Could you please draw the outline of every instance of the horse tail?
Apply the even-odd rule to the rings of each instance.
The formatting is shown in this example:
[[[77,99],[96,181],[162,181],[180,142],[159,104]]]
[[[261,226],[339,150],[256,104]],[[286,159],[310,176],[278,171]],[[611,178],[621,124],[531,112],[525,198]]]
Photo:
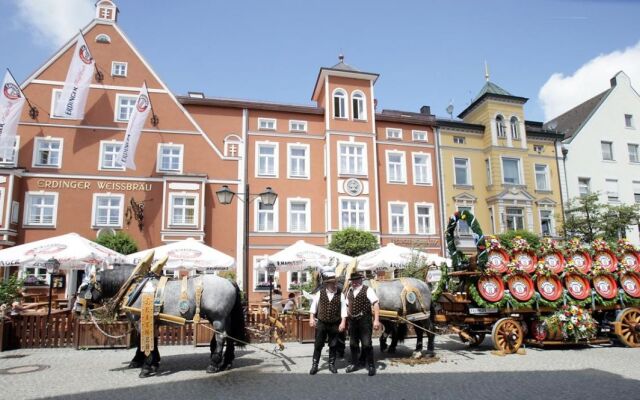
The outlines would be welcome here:
[[[402,343],[406,339],[408,332],[408,328],[406,323],[400,323],[398,324],[397,325],[397,337],[399,342]]]
[[[246,343],[249,343],[250,339],[245,324],[245,318],[240,289],[234,281],[233,283],[236,293],[234,305],[230,315],[230,325],[228,329],[228,335],[235,340],[237,346],[244,347]]]

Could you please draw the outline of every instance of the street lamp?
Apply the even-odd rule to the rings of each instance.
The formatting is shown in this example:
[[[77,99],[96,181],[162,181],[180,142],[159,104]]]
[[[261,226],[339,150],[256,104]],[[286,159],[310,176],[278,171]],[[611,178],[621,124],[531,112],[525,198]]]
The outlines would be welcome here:
[[[248,281],[247,277],[248,273],[248,252],[249,230],[249,207],[247,205],[259,197],[262,204],[269,206],[274,205],[277,199],[277,193],[273,191],[271,187],[266,187],[265,191],[255,194],[250,193],[249,185],[245,184],[245,193],[238,193],[231,191],[227,185],[223,185],[221,189],[215,192],[218,202],[224,205],[229,205],[237,194],[239,200],[245,202],[244,213],[244,219],[243,223],[244,227],[243,244],[243,270],[244,268],[243,290],[247,295],[248,291]],[[244,195],[244,199],[239,196]]]
[[[60,266],[60,262],[55,258],[51,258],[44,262],[44,266],[46,270],[49,275],[49,287],[48,306],[48,310],[46,324],[46,338],[48,338],[49,328],[49,321],[51,313],[52,303],[52,297],[53,279],[55,274],[57,274]]]

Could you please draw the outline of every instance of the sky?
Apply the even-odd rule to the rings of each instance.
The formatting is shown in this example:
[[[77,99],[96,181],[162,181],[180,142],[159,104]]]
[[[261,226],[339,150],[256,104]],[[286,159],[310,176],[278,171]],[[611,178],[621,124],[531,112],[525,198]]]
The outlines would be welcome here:
[[[310,99],[319,68],[333,66],[342,52],[346,62],[362,71],[379,73],[380,77],[375,87],[378,109],[396,109],[417,112],[422,105],[429,105],[436,115],[447,118],[446,107],[452,102],[455,116],[469,104],[485,82],[485,60],[489,66],[490,80],[512,94],[530,99],[524,108],[527,120],[547,121],[608,88],[610,78],[621,69],[629,75],[636,90],[640,90],[640,0],[538,0],[380,1],[316,0],[225,1],[115,0],[120,10],[118,24],[170,89],[177,95],[199,90],[209,97],[236,98],[298,104],[313,104]],[[95,0],[0,0],[0,10],[4,23],[0,25],[0,67],[10,68],[18,81],[24,80],[93,18]]]

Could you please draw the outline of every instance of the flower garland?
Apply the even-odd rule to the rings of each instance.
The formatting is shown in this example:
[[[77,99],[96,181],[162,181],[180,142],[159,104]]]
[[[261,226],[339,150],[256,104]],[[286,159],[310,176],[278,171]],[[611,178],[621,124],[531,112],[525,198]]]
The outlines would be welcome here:
[[[502,249],[503,247],[500,242],[496,236],[488,235],[485,237],[488,242],[489,242],[489,247],[491,250],[495,250]]]
[[[534,281],[540,276],[550,277],[555,274],[548,268],[544,262],[545,261],[538,261],[534,272],[532,278]]]
[[[444,290],[445,290],[448,279],[448,268],[446,264],[442,264],[441,269],[440,267],[441,273],[441,277],[436,286],[432,291],[431,294],[432,301],[437,301]]]
[[[640,298],[634,298],[630,296],[621,288],[619,290],[619,298],[624,305],[627,306],[640,306]]]
[[[589,340],[597,334],[597,323],[593,318],[590,313],[582,308],[575,305],[564,306],[549,317],[543,319],[543,324],[545,324],[549,330],[560,330],[565,340],[572,340],[575,342],[582,340]]]
[[[527,252],[531,250],[531,247],[526,239],[520,236],[515,236],[513,240],[512,241],[512,252],[516,252],[519,251],[523,252]]]
[[[598,238],[593,241],[592,246],[591,246],[593,250],[597,252],[608,251],[610,250],[609,244],[603,239],[602,238]]]
[[[594,277],[602,275],[609,275],[615,278],[617,278],[614,274],[610,273],[609,270],[602,266],[601,262],[599,261],[595,261],[591,269],[590,274],[593,278]]]
[[[541,243],[540,250],[541,255],[544,255],[559,252],[561,251],[558,241],[548,237],[544,237],[546,238],[543,238]]]
[[[565,249],[568,253],[585,252],[589,252],[586,246],[581,242],[579,238],[571,238],[565,245]]]
[[[469,285],[469,293],[474,301],[479,307],[486,308],[497,308],[499,309],[504,307],[507,303],[507,298],[506,293],[500,301],[496,302],[489,302],[484,299],[480,294],[476,286],[475,282]]]
[[[627,238],[623,238],[618,240],[617,245],[618,250],[620,255],[621,255],[625,252],[636,252],[640,251],[636,247],[636,246],[631,243]]]

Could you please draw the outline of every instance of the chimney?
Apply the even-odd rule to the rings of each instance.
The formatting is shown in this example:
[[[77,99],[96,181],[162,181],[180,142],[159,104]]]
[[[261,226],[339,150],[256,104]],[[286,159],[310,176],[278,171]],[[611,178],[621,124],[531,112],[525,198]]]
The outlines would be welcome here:
[[[430,108],[430,106],[424,105],[420,108],[420,113],[426,115],[431,115]]]

